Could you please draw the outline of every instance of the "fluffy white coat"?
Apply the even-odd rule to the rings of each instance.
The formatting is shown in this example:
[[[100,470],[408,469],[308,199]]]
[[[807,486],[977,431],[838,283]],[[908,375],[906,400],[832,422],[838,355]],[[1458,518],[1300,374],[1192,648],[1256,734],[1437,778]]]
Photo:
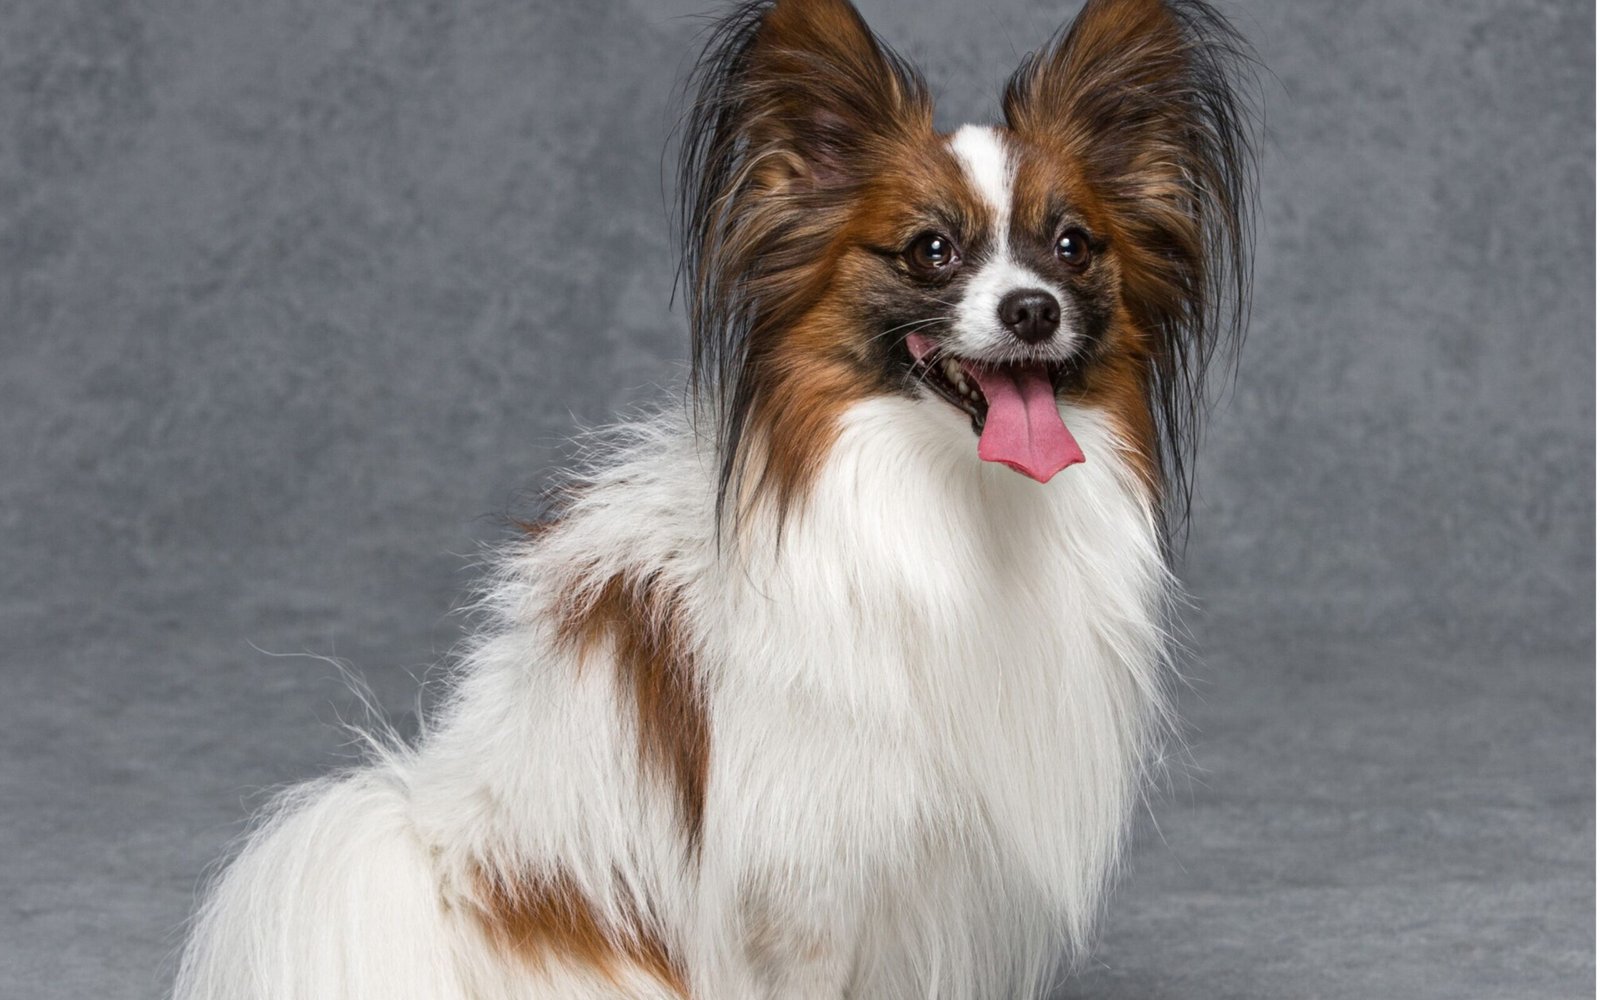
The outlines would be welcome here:
[[[714,460],[688,421],[664,417],[630,426],[557,528],[507,551],[485,599],[485,628],[458,668],[451,700],[416,747],[286,795],[220,879],[198,919],[176,988],[177,1000],[570,1000],[674,995],[642,971],[608,978],[560,961],[537,967],[498,950],[471,917],[472,875],[484,863],[503,871],[563,869],[608,919],[647,908],[699,998],[1013,998],[1042,990],[1063,952],[1083,944],[1116,856],[1162,711],[1164,597],[1169,589],[1151,500],[1102,414],[1062,409],[1089,460],[1044,485],[977,459],[966,420],[941,401],[881,398],[853,406],[812,493],[778,533],[759,516],[719,547],[713,531]],[[608,670],[578,667],[554,635],[554,604],[579,572],[595,583],[626,571],[656,573],[681,591],[711,728],[710,780],[701,848],[688,852],[671,792],[640,767],[633,715]]]

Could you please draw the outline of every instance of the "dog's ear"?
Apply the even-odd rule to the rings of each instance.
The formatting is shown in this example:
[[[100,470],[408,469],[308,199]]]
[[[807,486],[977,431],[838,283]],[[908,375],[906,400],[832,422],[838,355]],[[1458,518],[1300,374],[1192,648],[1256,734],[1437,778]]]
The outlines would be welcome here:
[[[902,157],[908,140],[932,135],[932,106],[926,87],[913,70],[875,37],[848,0],[763,0],[743,4],[714,27],[691,82],[693,102],[684,122],[679,161],[679,209],[683,242],[682,273],[688,291],[695,399],[713,404],[722,464],[718,498],[719,524],[731,484],[744,458],[744,432],[757,398],[770,395],[764,387],[774,376],[773,345],[791,328],[832,262],[828,247],[843,231],[860,187]]]
[[[1007,84],[1002,105],[1007,124],[1029,142],[1062,156],[1092,187],[1109,216],[1121,269],[1123,298],[1150,347],[1153,396],[1178,490],[1188,490],[1182,471],[1205,398],[1204,373],[1218,346],[1236,346],[1248,308],[1255,173],[1254,61],[1243,38],[1204,0],[1089,0],[1076,19],[1043,50],[1026,58]]]
[[[1003,101],[1005,120],[1017,133],[1068,154],[1130,228],[1128,249],[1176,254],[1200,270],[1191,278],[1202,279],[1207,263],[1235,264],[1233,278],[1244,276],[1247,215],[1253,198],[1252,109],[1240,91],[1253,65],[1241,36],[1208,4],[1198,0],[1090,0],[1077,17],[1044,51],[1029,56],[1008,81]],[[1202,280],[1195,294],[1219,291]],[[1207,260],[1220,251],[1226,261]]]
[[[1007,123],[1020,131],[1054,134],[1078,146],[1096,146],[1103,163],[1123,170],[1162,169],[1154,154],[1167,147],[1188,142],[1193,128],[1206,126],[1205,116],[1219,112],[1218,102],[1230,102],[1232,89],[1231,56],[1242,54],[1241,38],[1213,8],[1199,0],[1089,0],[1078,16],[1041,51],[1030,54],[1008,81],[1002,105]],[[1163,169],[1175,174],[1183,164],[1171,163]]]
[[[863,178],[870,168],[873,150],[901,130],[932,127],[932,111],[925,87],[906,63],[880,43],[849,0],[778,0],[774,3],[748,3],[718,27],[702,60],[700,97],[695,114],[714,113],[712,149],[740,146],[756,184],[778,192],[842,186]]]
[[[1090,0],[1077,17],[1044,51],[1029,56],[1009,80],[1002,103],[1007,124],[1023,135],[1067,153],[1109,199],[1143,225],[1134,243],[1203,258],[1208,236],[1238,243],[1253,180],[1248,107],[1240,100],[1239,85],[1251,64],[1240,36],[1212,7],[1200,0]]]

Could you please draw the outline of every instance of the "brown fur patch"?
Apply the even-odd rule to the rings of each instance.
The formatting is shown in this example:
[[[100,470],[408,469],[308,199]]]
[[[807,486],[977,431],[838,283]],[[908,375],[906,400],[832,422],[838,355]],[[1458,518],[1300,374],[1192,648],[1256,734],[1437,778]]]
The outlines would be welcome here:
[[[1247,312],[1254,189],[1252,62],[1245,42],[1210,5],[1199,0],[1089,0],[1073,23],[1049,45],[1026,60],[1008,83],[1003,103],[1004,119],[1020,138],[1073,178],[1100,218],[1116,267],[1119,303],[1107,349],[1128,354],[1105,362],[1106,371],[1095,373],[1090,392],[1104,397],[1133,443],[1149,453],[1150,479],[1159,478],[1180,519],[1187,511],[1189,465],[1206,402],[1205,375],[1216,351],[1235,347]],[[1132,405],[1133,388],[1142,382],[1145,414]]]
[[[511,523],[525,538],[531,541],[537,541],[557,526],[560,522],[559,517],[554,515],[547,515],[529,519],[516,519]]]
[[[609,642],[619,689],[632,700],[636,715],[641,763],[658,774],[674,789],[691,845],[699,844],[709,770],[710,731],[689,645],[683,631],[677,597],[653,575],[639,580],[619,574],[606,580],[596,591],[569,603],[569,614],[559,623],[559,640],[578,652],[581,661],[587,661],[599,643]]]
[[[551,962],[565,962],[589,968],[616,983],[630,966],[650,975],[682,996],[688,997],[685,972],[661,938],[635,910],[628,913],[621,927],[607,926],[590,900],[586,898],[569,874],[560,873],[509,880],[480,873],[478,881],[481,925],[494,943],[541,968]]]
[[[1108,350],[1103,360],[1089,367],[1084,374],[1081,392],[1068,397],[1107,414],[1120,437],[1132,451],[1131,458],[1146,490],[1153,500],[1159,503],[1162,498],[1160,455],[1157,429],[1149,395],[1150,385],[1144,352],[1125,347]],[[1133,341],[1138,336],[1127,323],[1117,322],[1107,339],[1109,343]]]
[[[837,356],[839,334],[822,318],[787,332],[775,346],[767,384],[762,388],[751,411],[752,444],[758,449],[747,480],[737,486],[742,497],[771,500],[781,518],[798,504],[816,478],[839,432],[839,420],[846,408],[865,394],[859,375]]]
[[[774,331],[769,345],[758,357],[761,363],[751,415],[762,461],[744,487],[749,495],[773,498],[781,515],[791,509],[815,479],[837,435],[839,418],[850,405],[891,387],[879,383],[880,353],[887,348],[881,332],[860,310],[884,293],[885,273],[877,248],[901,247],[928,230],[961,232],[972,249],[994,237],[989,207],[971,187],[945,136],[934,132],[930,118],[909,121],[878,139],[871,179],[860,186],[837,218],[835,230],[813,264],[815,273],[793,291],[798,300],[810,303],[792,326]]]
[[[771,501],[780,516],[797,505],[833,441],[842,409],[876,389],[860,374],[860,318],[848,315],[849,280],[839,268],[865,187],[908,159],[907,148],[932,136],[932,106],[925,86],[909,67],[879,44],[848,0],[786,0],[773,5],[747,3],[719,26],[696,75],[698,93],[687,127],[680,172],[697,389],[716,387],[721,457],[717,513],[741,515],[758,502]]]
[[[1086,278],[1121,299],[1127,236],[1119,227],[1117,214],[1086,178],[1086,169],[1078,152],[1047,137],[1028,139],[1012,133],[1009,138],[1018,158],[1014,186],[1013,241],[1046,234],[1055,213],[1066,207],[1074,220],[1107,240],[1108,251]],[[1107,413],[1124,442],[1131,448],[1142,483],[1157,501],[1161,496],[1160,444],[1152,398],[1152,339],[1120,304],[1114,308],[1101,343],[1097,346],[1093,362],[1085,367],[1080,381],[1065,395],[1071,400]]]

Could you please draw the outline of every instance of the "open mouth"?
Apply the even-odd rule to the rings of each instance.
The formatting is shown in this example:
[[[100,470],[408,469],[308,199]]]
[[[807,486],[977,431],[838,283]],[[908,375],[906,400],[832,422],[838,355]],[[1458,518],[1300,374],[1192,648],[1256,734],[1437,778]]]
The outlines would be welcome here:
[[[1085,461],[1084,454],[1063,420],[1056,399],[1056,387],[1066,368],[1061,362],[1027,362],[996,364],[961,358],[941,352],[932,339],[915,332],[905,340],[914,362],[913,374],[920,383],[969,416],[975,434],[979,436],[979,458],[1000,463],[1043,483],[1068,466]]]
[[[1059,386],[1066,367],[1062,362],[999,365],[977,362],[948,354],[929,353],[919,357],[913,348],[913,358],[916,363],[913,374],[919,383],[971,417],[973,433],[982,436],[989,412],[989,398],[982,385],[1003,374],[1011,375],[1014,384],[1018,375],[1027,376],[1021,369],[1041,369],[1052,390]]]

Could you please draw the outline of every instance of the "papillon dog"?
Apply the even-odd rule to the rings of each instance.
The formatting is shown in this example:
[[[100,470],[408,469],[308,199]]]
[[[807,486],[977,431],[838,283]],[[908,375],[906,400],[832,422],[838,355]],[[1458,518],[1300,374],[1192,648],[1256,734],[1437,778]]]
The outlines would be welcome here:
[[[999,124],[937,131],[926,83],[874,35],[848,0],[764,0],[741,5],[715,26],[691,83],[681,145],[683,262],[695,362],[686,401],[622,425],[496,560],[473,636],[419,738],[282,796],[208,892],[180,965],[177,1000],[791,1000],[1041,996],[1086,945],[1167,726],[1172,538],[1182,521],[1207,364],[1237,342],[1248,296],[1255,117],[1243,40],[1201,0],[1093,0],[1008,79]]]

